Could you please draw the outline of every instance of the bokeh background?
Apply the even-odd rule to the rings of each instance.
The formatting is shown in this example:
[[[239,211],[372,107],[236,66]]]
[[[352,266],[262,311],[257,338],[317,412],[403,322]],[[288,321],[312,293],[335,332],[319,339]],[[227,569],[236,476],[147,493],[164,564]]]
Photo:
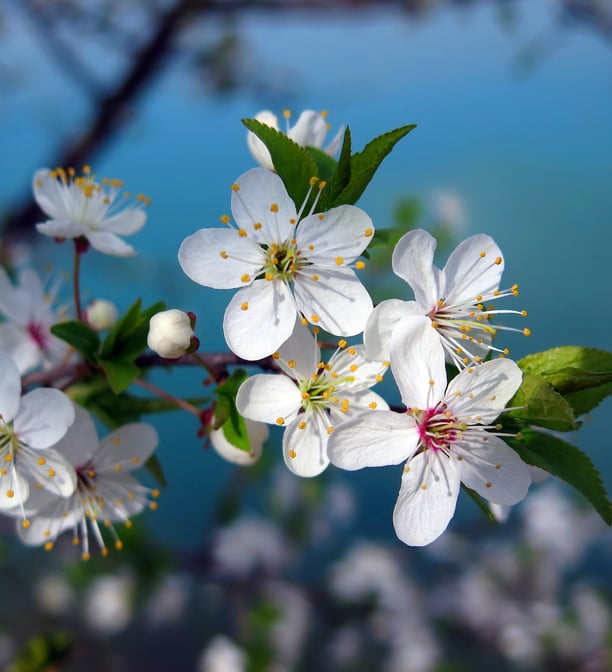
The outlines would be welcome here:
[[[0,7],[0,200],[6,250],[22,249],[43,273],[68,274],[70,249],[30,235],[40,215],[30,201],[32,172],[43,166],[92,164],[97,174],[124,179],[129,189],[152,197],[146,229],[130,240],[140,255],[126,261],[88,253],[82,275],[85,297],[110,299],[124,310],[137,298],[196,312],[203,350],[224,350],[220,319],[229,295],[192,284],[181,272],[175,255],[182,240],[198,228],[215,225],[229,209],[230,184],[253,164],[240,120],[264,109],[327,109],[332,131],[348,123],[356,150],[380,133],[411,122],[419,125],[386,159],[360,203],[380,229],[404,221],[439,233],[445,254],[462,238],[479,231],[492,235],[506,256],[505,284],[520,283],[519,309],[527,309],[532,336],[506,339],[514,358],[557,345],[582,345],[610,349],[612,322],[609,250],[612,243],[612,6],[608,0],[408,0],[399,2],[96,0],[2,0]],[[244,470],[224,462],[196,436],[196,420],[171,412],[155,419],[161,438],[158,455],[168,481],[158,510],[138,518],[121,554],[82,564],[69,542],[50,553],[19,547],[11,520],[1,520],[0,564],[5,583],[0,609],[0,663],[6,671],[184,670],[201,672],[335,670],[357,671],[568,670],[602,672],[612,668],[612,534],[570,489],[549,479],[538,485],[504,525],[491,524],[464,499],[448,532],[428,549],[409,549],[396,540],[390,522],[400,474],[393,468],[344,475],[331,469],[317,481],[299,481],[285,470],[274,433],[259,465]],[[609,491],[612,487],[608,399],[571,439],[591,457]],[[196,373],[183,371],[155,374],[156,383],[188,395],[206,394]],[[404,291],[380,265],[372,264],[365,278],[376,300]]]

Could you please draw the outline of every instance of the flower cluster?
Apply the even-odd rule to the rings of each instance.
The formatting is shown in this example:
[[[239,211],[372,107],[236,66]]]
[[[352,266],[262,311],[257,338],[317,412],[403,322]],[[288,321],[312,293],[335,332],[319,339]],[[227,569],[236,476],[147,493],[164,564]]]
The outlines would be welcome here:
[[[283,133],[271,111],[246,121],[248,146],[261,167],[248,169],[231,184],[231,215],[221,215],[220,225],[199,229],[184,239],[178,251],[178,265],[191,280],[209,288],[234,291],[223,316],[223,331],[230,353],[203,353],[196,332],[196,313],[158,304],[144,310],[139,299],[121,316],[113,303],[99,298],[82,308],[79,269],[87,250],[128,257],[136,251],[121,238],[143,228],[148,197],[125,193],[121,180],[97,180],[90,168],[38,170],[33,181],[34,198],[47,217],[36,229],[60,242],[71,239],[74,245],[73,308],[57,308],[58,285],[48,287],[31,268],[0,270],[0,511],[16,519],[22,542],[50,549],[69,530],[84,559],[91,557],[90,536],[105,556],[109,538],[116,549],[123,546],[116,528],[147,508],[155,508],[159,490],[142,485],[131,473],[148,461],[153,476],[165,483],[161,466],[153,457],[159,440],[155,428],[139,419],[145,414],[179,407],[197,418],[196,433],[223,458],[243,467],[256,463],[269,436],[268,424],[282,431],[282,456],[290,472],[301,477],[318,477],[330,464],[344,470],[403,464],[399,493],[392,519],[397,536],[411,547],[429,544],[443,533],[453,516],[461,486],[484,508],[483,498],[497,515],[527,496],[533,464],[572,478],[571,470],[548,445],[558,439],[537,429],[574,430],[576,414],[585,413],[607,395],[609,353],[564,350],[516,363],[496,338],[507,330],[530,335],[529,329],[499,324],[499,316],[524,317],[527,312],[498,306],[497,301],[518,295],[518,286],[501,287],[504,257],[490,235],[471,235],[457,246],[441,269],[434,262],[437,240],[422,228],[403,231],[390,255],[392,271],[412,289],[412,300],[386,299],[375,306],[362,279],[371,248],[385,246],[369,215],[355,204],[385,156],[415,126],[405,126],[375,138],[363,151],[352,155],[350,133],[342,128],[326,148],[327,116],[306,109]],[[206,399],[185,398],[155,386],[147,374],[154,367],[180,366],[202,366],[213,395]],[[574,483],[607,521],[612,511],[587,466]],[[390,368],[402,401],[394,405],[373,389]],[[110,433],[100,441],[93,417],[109,426]],[[531,448],[538,439],[548,451],[541,459]],[[156,397],[130,394],[134,384]],[[561,441],[561,450],[578,451]]]

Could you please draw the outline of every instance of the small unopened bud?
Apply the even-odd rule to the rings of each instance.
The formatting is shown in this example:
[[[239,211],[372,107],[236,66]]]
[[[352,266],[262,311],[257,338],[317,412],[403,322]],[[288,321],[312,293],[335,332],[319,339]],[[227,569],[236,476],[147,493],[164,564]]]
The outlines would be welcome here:
[[[90,326],[97,330],[104,330],[112,328],[117,323],[118,313],[116,306],[112,302],[102,299],[96,299],[87,307],[86,312],[87,320]]]
[[[175,359],[179,358],[192,349],[192,342],[194,338],[194,334],[189,316],[183,311],[176,309],[171,309],[156,314],[151,318],[147,340],[148,347],[162,357],[169,359]]]
[[[244,450],[231,443],[225,435],[222,426],[216,430],[211,431],[208,437],[212,446],[219,455],[228,461],[241,466],[250,466],[256,463],[261,456],[263,445],[268,438],[269,434],[268,426],[263,423],[245,419],[246,428],[251,450]]]

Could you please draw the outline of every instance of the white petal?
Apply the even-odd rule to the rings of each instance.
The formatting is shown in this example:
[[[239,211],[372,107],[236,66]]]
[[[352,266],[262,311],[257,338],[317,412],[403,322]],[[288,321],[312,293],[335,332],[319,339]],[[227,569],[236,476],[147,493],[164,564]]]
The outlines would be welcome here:
[[[19,439],[29,446],[36,449],[45,449],[51,447],[63,437],[70,425],[74,422],[75,414],[72,403],[66,395],[58,390],[46,388],[36,388],[22,397],[19,411],[14,420],[14,429]]]
[[[279,349],[279,357],[277,363],[281,369],[291,377],[297,380],[306,380],[317,371],[321,356],[317,341],[308,327],[301,323],[301,319],[296,319],[296,321],[293,332],[289,338],[283,344]],[[288,365],[289,362],[293,363],[293,367]]]
[[[97,431],[93,420],[90,414],[78,404],[73,404],[75,415],[74,423],[69,427],[66,433],[52,448],[65,457],[72,466],[77,467],[87,464],[92,458],[98,449],[99,445],[99,441]]]
[[[500,249],[488,235],[480,234],[469,237],[460,243],[451,254],[443,270],[446,283],[445,298],[448,305],[468,302],[475,302],[477,296],[488,293],[498,288],[504,266],[503,258]],[[497,258],[502,259],[498,265],[494,263]]]
[[[314,411],[300,416],[285,431],[283,438],[283,457],[288,468],[295,474],[302,477],[314,477],[323,472],[329,464],[327,449],[330,423],[324,411]],[[306,422],[304,429],[300,429],[300,422]]]
[[[529,470],[516,453],[500,438],[494,435],[486,434],[483,429],[482,436],[483,440],[473,435],[455,444],[454,448],[457,455],[463,458],[457,461],[461,481],[466,485],[488,500],[497,504],[506,505],[514,505],[525,497],[531,481]]]
[[[305,218],[300,222],[296,234],[298,249],[314,264],[333,265],[337,260],[342,259],[341,264],[349,264],[359,256],[371,242],[374,230],[374,226],[370,217],[360,208],[350,205],[342,205],[324,213],[311,215]]]
[[[365,354],[365,349],[363,345],[357,345],[348,347],[336,352],[330,359],[328,364],[331,368],[328,375],[334,372],[338,374],[338,380],[342,380],[346,378],[350,378],[352,382],[348,382],[342,386],[342,390],[348,390],[355,392],[371,387],[376,384],[385,373],[388,367],[383,362],[370,360]]]
[[[109,473],[98,479],[96,493],[96,498],[102,497],[104,501],[103,514],[99,517],[114,522],[122,522],[139,513],[147,506],[149,489],[142,486],[134,477],[127,473]]]
[[[248,130],[247,137],[247,145],[253,156],[260,165],[269,170],[274,170],[274,168],[269,151],[261,140],[252,132]],[[276,115],[266,109],[256,115],[255,119],[266,125],[278,130],[278,121]]]
[[[56,219],[69,219],[69,210],[66,206],[66,198],[68,190],[62,183],[55,178],[52,178],[48,169],[41,169],[35,172],[33,179],[33,192],[35,200],[42,210],[50,217]]]
[[[418,229],[406,233],[397,243],[392,256],[392,265],[394,273],[407,282],[413,290],[417,303],[427,313],[436,306],[437,300],[441,298],[439,283],[440,273],[433,263],[434,253],[437,245],[436,239],[424,230]]]
[[[21,469],[13,468],[8,467],[6,474],[0,476],[0,510],[4,511],[8,509],[15,509],[14,515],[21,515],[21,505],[27,500],[29,493],[29,485],[25,477],[21,472]]]
[[[31,479],[38,483],[51,492],[62,497],[70,497],[76,488],[77,478],[75,470],[62,455],[53,449],[37,450],[22,449],[18,452],[22,470],[28,473]]]
[[[86,235],[92,247],[100,252],[114,256],[126,257],[135,255],[136,251],[132,246],[126,243],[119,237],[115,234],[109,231],[98,231],[94,232],[88,232]]]
[[[342,336],[351,336],[362,332],[373,307],[369,294],[353,271],[347,267],[335,269],[315,266],[309,268],[308,274],[300,273],[295,280],[295,298],[299,309],[310,322],[335,335]],[[312,280],[312,274],[318,275],[318,281]]]
[[[29,334],[25,328],[13,324],[3,323],[0,326],[0,350],[10,356],[17,366],[19,371],[22,375],[41,365],[43,361],[43,353],[36,343],[31,339]]]
[[[273,242],[281,243],[290,238],[295,225],[297,216],[295,205],[289,196],[281,179],[278,175],[263,168],[253,168],[242,175],[236,180],[236,184],[240,189],[232,191],[231,210],[237,224],[260,242],[269,244]],[[255,228],[254,224],[261,224],[261,228]],[[276,207],[272,208],[273,203]]]
[[[152,425],[145,423],[129,423],[115,430],[101,441],[100,447],[93,460],[96,471],[102,473],[108,471],[130,471],[141,467],[153,453],[158,444],[158,433]]]
[[[404,468],[399,495],[393,514],[393,521],[398,538],[410,546],[423,546],[432,542],[444,532],[455,511],[460,485],[459,476],[452,462],[444,456],[438,457],[429,450],[411,459]]]
[[[0,413],[4,422],[10,422],[16,415],[20,405],[21,383],[20,375],[17,366],[11,357],[3,352],[0,352]]]
[[[356,470],[366,467],[382,466],[402,463],[414,453],[418,446],[419,438],[414,422],[409,416],[388,411],[365,412],[347,420],[334,429],[328,445],[329,460],[337,467],[348,470]]]
[[[392,372],[402,396],[402,400],[406,407],[424,410],[432,408],[443,398],[446,386],[446,376],[444,352],[437,334],[429,318],[422,316],[405,317],[393,331],[390,350],[390,359]]]
[[[252,420],[272,424],[277,424],[277,419],[282,418],[287,425],[297,414],[302,404],[302,396],[294,381],[282,374],[257,374],[244,381],[238,391],[236,398],[237,409],[241,415]]]
[[[325,153],[333,157],[336,157],[342,145],[344,137],[345,131],[345,127],[341,126],[338,130],[333,138],[324,149]]]
[[[141,230],[146,222],[146,214],[141,208],[132,207],[121,211],[110,217],[106,217],[103,221],[103,226],[104,230],[121,235],[131,235]]]
[[[228,345],[235,354],[246,360],[258,360],[276,352],[292,333],[296,318],[296,308],[294,299],[289,288],[280,280],[262,280],[255,281],[251,286],[239,290],[228,305],[224,315],[223,330]]]
[[[311,110],[304,110],[301,113],[295,125],[289,129],[288,137],[301,146],[305,147],[308,146],[321,148],[325,140],[327,132],[327,125],[325,119],[321,113]]]
[[[72,220],[64,219],[53,219],[37,224],[36,227],[39,232],[45,235],[61,238],[74,238],[83,235],[85,235],[86,231],[83,225]]]
[[[390,342],[393,330],[404,317],[412,315],[423,314],[422,310],[414,300],[408,302],[396,299],[390,299],[381,302],[374,309],[370,315],[365,326],[363,338],[367,353],[370,358],[376,360],[389,360]]]
[[[188,277],[199,284],[216,289],[229,289],[244,286],[253,280],[261,271],[265,259],[263,251],[251,237],[241,237],[235,229],[209,228],[211,229],[201,229],[184,240],[179,249],[178,259],[182,269]]]
[[[516,362],[504,358],[500,358],[471,367],[465,369],[450,382],[445,397],[449,410],[460,419],[467,422],[477,422],[481,424],[487,424],[494,421],[521,385],[522,373]]]

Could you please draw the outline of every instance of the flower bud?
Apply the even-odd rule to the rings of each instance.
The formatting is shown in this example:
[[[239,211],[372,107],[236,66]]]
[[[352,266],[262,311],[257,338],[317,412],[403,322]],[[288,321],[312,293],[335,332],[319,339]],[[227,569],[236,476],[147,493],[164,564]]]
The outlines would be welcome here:
[[[148,347],[162,357],[169,359],[178,359],[190,349],[194,335],[189,315],[179,309],[171,309],[156,314],[151,318],[147,340]]]
[[[109,329],[113,327],[117,321],[118,313],[116,306],[112,302],[102,299],[96,299],[87,307],[86,312],[87,320],[91,327],[99,331]]]
[[[259,459],[262,453],[263,445],[268,438],[269,432],[267,425],[263,423],[245,419],[247,433],[251,448],[248,452],[232,444],[226,437],[223,431],[223,426],[211,432],[208,437],[212,446],[219,455],[228,461],[241,466],[249,466],[256,463]]]

